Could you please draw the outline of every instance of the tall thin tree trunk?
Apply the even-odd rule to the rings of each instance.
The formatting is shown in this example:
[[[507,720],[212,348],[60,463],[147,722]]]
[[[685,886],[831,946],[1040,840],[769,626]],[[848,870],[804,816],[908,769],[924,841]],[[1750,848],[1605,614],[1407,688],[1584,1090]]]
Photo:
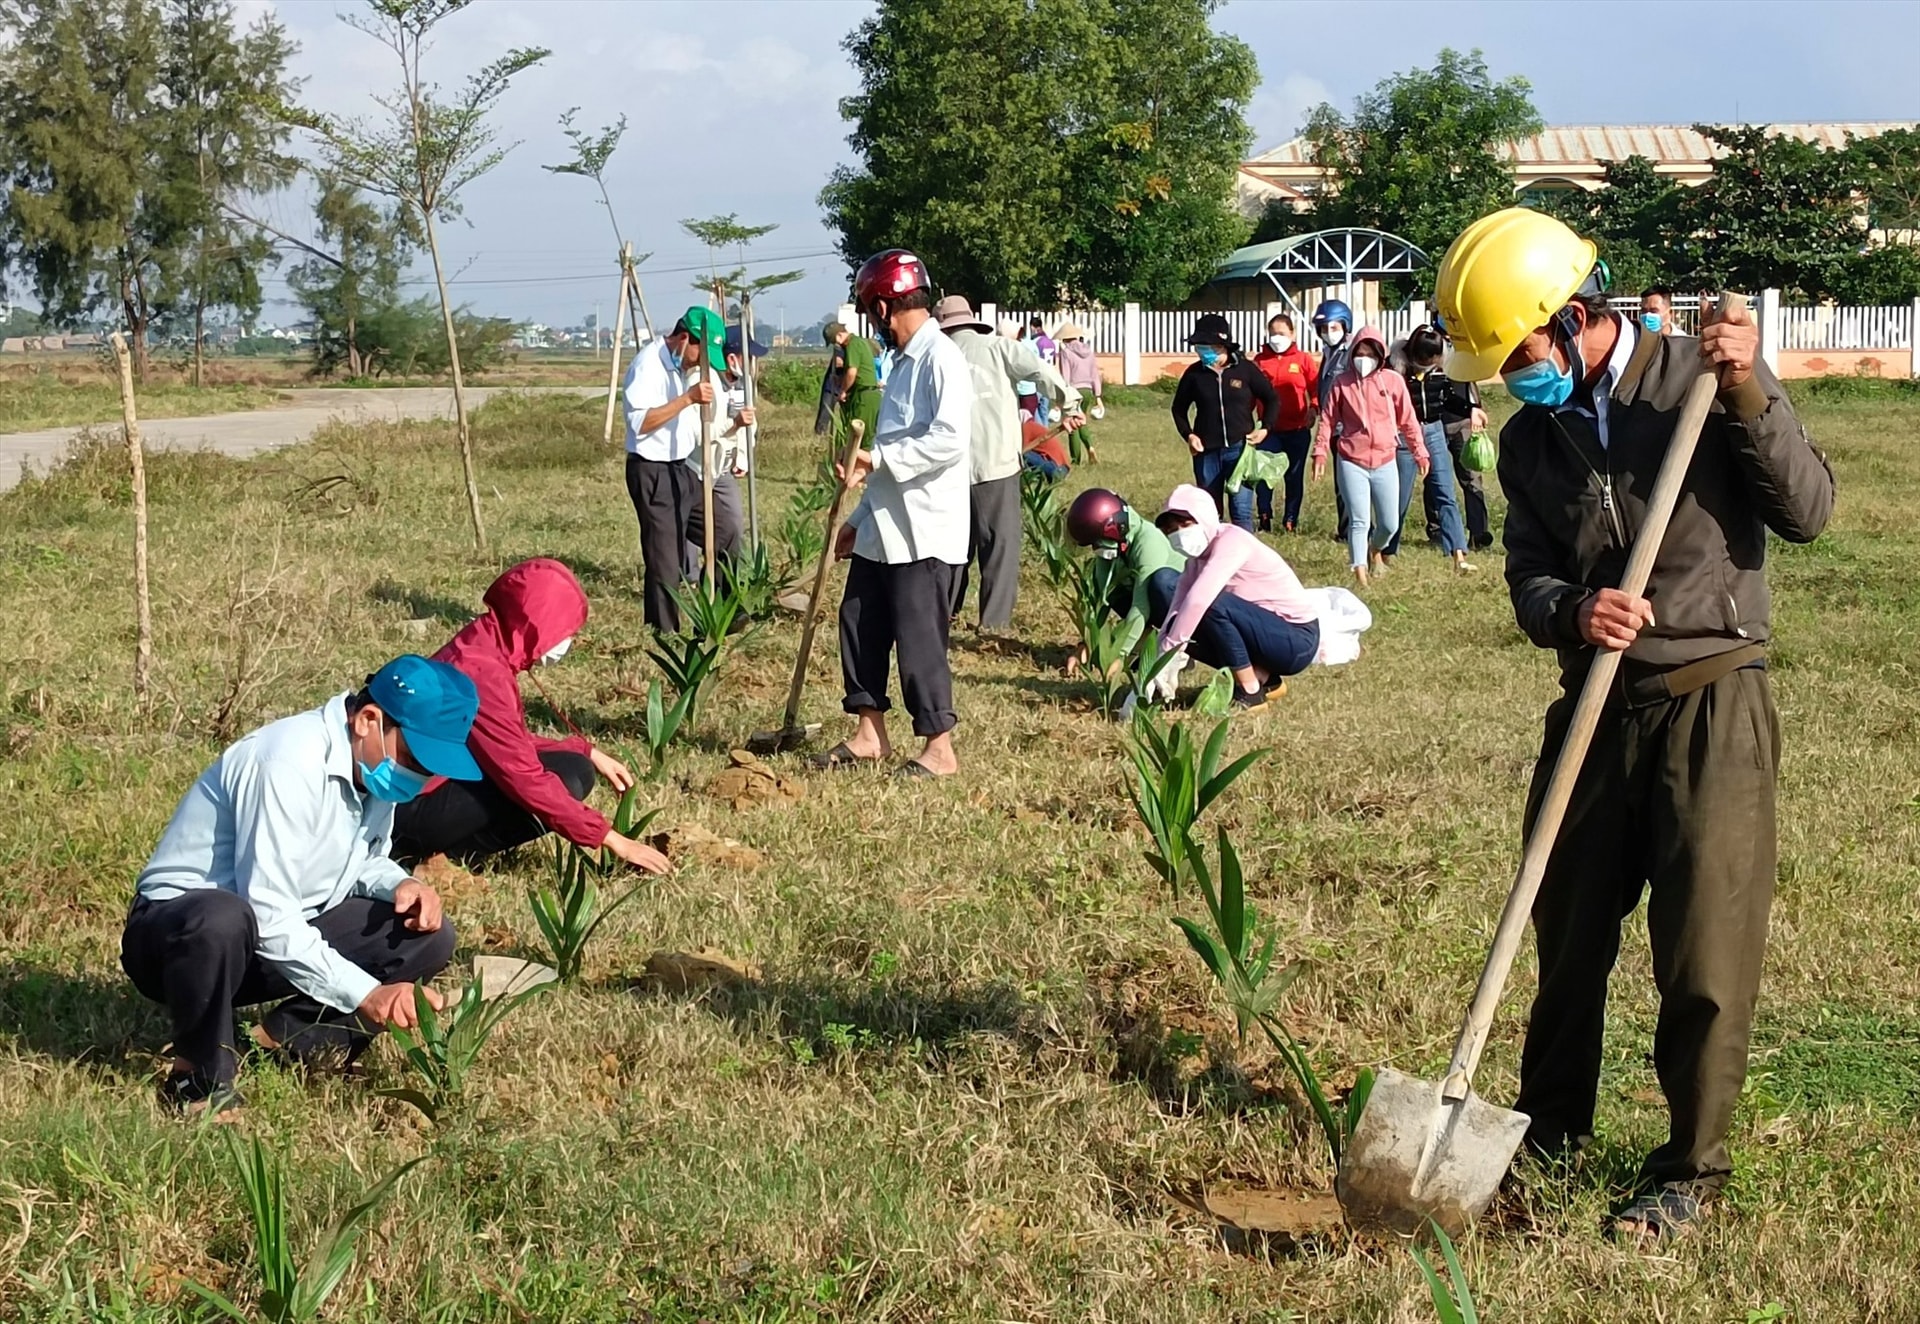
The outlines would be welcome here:
[[[204,297],[197,293],[195,304],[194,331],[194,355],[192,371],[192,387],[197,390],[202,387],[203,366],[204,356],[203,350],[204,338]]]
[[[487,547],[464,396],[464,385],[454,320],[431,212],[424,213],[426,235],[440,301],[452,375],[458,439],[467,496],[477,552],[485,554]]]
[[[130,459],[135,528],[134,546],[136,613],[136,646],[134,664],[134,694],[142,709],[148,705],[152,646],[152,624],[148,561],[147,492],[144,468],[143,448],[136,413],[132,367],[125,339],[115,332],[110,340],[119,367],[119,386],[123,411],[123,428]]]

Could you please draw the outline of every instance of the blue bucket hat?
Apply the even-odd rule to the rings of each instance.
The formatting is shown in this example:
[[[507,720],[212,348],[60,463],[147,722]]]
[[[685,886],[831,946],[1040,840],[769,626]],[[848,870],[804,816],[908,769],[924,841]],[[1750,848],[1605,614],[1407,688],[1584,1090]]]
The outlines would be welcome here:
[[[414,761],[429,774],[465,781],[480,781],[483,772],[465,745],[480,703],[474,682],[455,667],[415,655],[401,655],[379,669],[367,682],[368,695],[402,732]]]

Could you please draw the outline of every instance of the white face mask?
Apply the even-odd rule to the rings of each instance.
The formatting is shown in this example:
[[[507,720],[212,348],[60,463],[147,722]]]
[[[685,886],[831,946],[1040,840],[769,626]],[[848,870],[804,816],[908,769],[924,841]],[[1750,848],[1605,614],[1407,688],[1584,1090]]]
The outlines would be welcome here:
[[[1196,558],[1204,554],[1209,544],[1205,531],[1196,524],[1182,527],[1169,535],[1169,542],[1173,549],[1189,559]]]
[[[1117,559],[1119,552],[1118,547],[1108,546],[1093,548],[1093,555],[1099,559],[1109,561]]]
[[[570,637],[562,640],[539,657],[538,662],[543,665],[550,665],[559,661],[566,656],[570,649],[572,641]]]
[[[1321,333],[1323,341],[1330,346],[1337,346],[1342,342],[1345,336],[1345,328],[1339,324],[1328,324]]]
[[[1353,360],[1353,365],[1359,377],[1366,378],[1379,366],[1379,361],[1373,357],[1357,356]]]
[[[1270,350],[1276,354],[1285,354],[1292,346],[1294,342],[1291,337],[1279,335],[1268,336],[1267,343]]]

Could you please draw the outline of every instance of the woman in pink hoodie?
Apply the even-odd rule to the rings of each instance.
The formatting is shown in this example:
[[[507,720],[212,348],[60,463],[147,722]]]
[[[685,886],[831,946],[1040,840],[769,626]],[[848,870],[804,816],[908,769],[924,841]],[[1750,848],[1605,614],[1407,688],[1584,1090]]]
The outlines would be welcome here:
[[[1347,513],[1347,537],[1353,575],[1361,588],[1369,584],[1369,568],[1380,571],[1387,563],[1382,551],[1397,531],[1401,509],[1396,453],[1402,437],[1415,458],[1419,475],[1426,476],[1431,463],[1406,382],[1399,374],[1384,368],[1388,352],[1382,335],[1370,325],[1355,335],[1350,365],[1335,377],[1325,393],[1313,454],[1313,475],[1316,481],[1324,476],[1330,448],[1337,452],[1335,480]],[[1372,513],[1371,541],[1369,537],[1369,506]]]
[[[1320,630],[1316,605],[1284,558],[1248,530],[1221,523],[1214,498],[1202,488],[1183,484],[1170,495],[1156,522],[1175,549],[1187,557],[1160,640],[1163,650],[1179,651],[1208,666],[1230,668],[1236,679],[1235,709],[1257,709],[1285,692],[1284,678],[1310,666],[1319,652]],[[1175,663],[1162,676],[1176,675],[1183,663]],[[1173,681],[1163,680],[1162,689],[1170,693]]]
[[[483,595],[487,610],[458,633],[433,659],[456,667],[476,684],[480,705],[467,745],[485,776],[480,782],[433,782],[423,795],[395,810],[392,853],[396,859],[412,863],[440,853],[468,863],[531,841],[551,830],[584,849],[604,847],[631,865],[656,874],[668,871],[668,860],[650,846],[616,832],[607,818],[583,802],[600,778],[621,792],[634,783],[630,771],[578,732],[560,741],[533,735],[518,687],[518,676],[563,658],[588,615],[587,597],[569,568],[555,559],[535,558],[508,568]]]

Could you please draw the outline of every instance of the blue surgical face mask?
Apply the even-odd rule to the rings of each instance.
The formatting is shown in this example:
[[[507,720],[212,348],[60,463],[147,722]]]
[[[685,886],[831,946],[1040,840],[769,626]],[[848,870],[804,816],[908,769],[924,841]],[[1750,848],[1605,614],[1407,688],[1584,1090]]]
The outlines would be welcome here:
[[[1208,367],[1214,367],[1220,362],[1223,356],[1221,351],[1214,347],[1204,346],[1197,349],[1197,355],[1199,362]]]
[[[385,757],[379,764],[371,768],[362,762],[358,766],[365,791],[376,799],[394,804],[404,804],[416,798],[425,788],[428,778],[423,774],[401,767],[390,757]],[[384,742],[384,718],[380,728]]]
[[[1660,315],[1655,313],[1643,313],[1640,318],[1641,324],[1646,331],[1656,334],[1660,332],[1662,323]]]
[[[1577,333],[1566,344],[1569,366],[1564,371],[1557,366],[1550,348],[1548,357],[1510,373],[1502,373],[1502,380],[1510,394],[1521,403],[1556,408],[1564,405],[1573,393],[1575,382],[1573,363],[1580,361],[1579,337]],[[1556,329],[1555,340],[1565,333]]]

